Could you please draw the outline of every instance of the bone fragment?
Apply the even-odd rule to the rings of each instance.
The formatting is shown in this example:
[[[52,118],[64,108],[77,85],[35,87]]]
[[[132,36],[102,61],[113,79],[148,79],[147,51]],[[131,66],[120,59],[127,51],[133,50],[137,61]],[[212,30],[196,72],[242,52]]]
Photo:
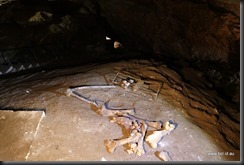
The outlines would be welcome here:
[[[163,150],[163,151],[156,153],[157,157],[158,157],[163,161],[172,161],[171,157],[170,157],[168,152]]]
[[[107,140],[106,139],[104,143],[108,152],[111,153],[113,153],[118,146],[123,145],[127,143],[131,143],[132,141],[132,143],[137,142],[140,137],[141,137],[141,133],[137,132],[137,130],[132,130],[131,135],[130,133],[130,137],[123,139],[116,139],[112,140],[112,139]]]
[[[157,148],[159,141],[166,135],[170,134],[170,133],[173,129],[174,131],[175,125],[170,123],[170,122],[167,121],[164,125],[164,128],[162,130],[158,130],[154,131],[153,132],[151,135],[147,136],[146,141],[152,148]]]
[[[163,126],[161,121],[146,121],[146,122],[150,128],[151,127],[157,129],[161,129],[162,127]]]
[[[70,97],[72,93],[72,89],[68,88],[66,92],[66,94],[69,98]]]
[[[129,154],[132,154],[137,152],[137,145],[134,141],[133,143],[129,143],[129,145],[128,143],[129,149],[128,149],[125,151]]]

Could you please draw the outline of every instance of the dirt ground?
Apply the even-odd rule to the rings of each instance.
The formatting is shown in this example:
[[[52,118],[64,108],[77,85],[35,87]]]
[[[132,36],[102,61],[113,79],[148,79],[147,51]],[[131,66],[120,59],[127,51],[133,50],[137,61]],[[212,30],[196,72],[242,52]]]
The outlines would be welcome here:
[[[157,154],[159,151],[167,151],[172,161],[215,161],[238,160],[240,159],[239,151],[232,148],[228,148],[227,142],[222,139],[217,139],[214,131],[212,138],[208,133],[186,117],[187,115],[186,110],[182,108],[182,104],[190,104],[183,101],[178,103],[175,98],[182,98],[176,94],[176,90],[184,87],[173,82],[182,81],[179,75],[165,66],[160,65],[161,69],[156,66],[157,62],[152,62],[145,60],[131,60],[99,65],[93,64],[85,66],[63,69],[58,69],[51,71],[43,71],[38,73],[25,75],[15,78],[11,78],[0,80],[0,105],[3,109],[0,114],[0,140],[5,139],[6,143],[0,143],[0,160],[5,161],[117,161],[161,161]],[[159,143],[158,147],[153,149],[145,141],[144,145],[146,153],[140,156],[133,154],[129,154],[124,150],[124,146],[118,146],[112,154],[108,152],[104,144],[104,140],[121,138],[123,134],[120,126],[109,121],[108,117],[102,116],[96,113],[92,108],[90,104],[71,96],[69,98],[66,94],[69,87],[84,85],[100,85],[111,84],[118,72],[146,81],[156,82],[162,84],[158,96],[155,91],[136,93],[130,92],[118,86],[112,89],[88,89],[79,93],[93,100],[98,100],[104,102],[108,101],[108,106],[118,108],[135,108],[136,116],[147,120],[166,121],[170,120],[178,125],[170,134],[165,136]],[[214,117],[210,117],[206,119],[203,112],[203,116],[195,116],[195,120],[202,120],[206,122],[212,123],[216,122]],[[33,111],[40,109],[45,109],[45,115],[40,111]],[[214,128],[202,123],[210,129]],[[17,110],[19,112],[12,112],[11,109]],[[218,123],[212,125],[217,127]],[[27,112],[22,110],[27,108]],[[211,110],[215,108],[207,108]]]

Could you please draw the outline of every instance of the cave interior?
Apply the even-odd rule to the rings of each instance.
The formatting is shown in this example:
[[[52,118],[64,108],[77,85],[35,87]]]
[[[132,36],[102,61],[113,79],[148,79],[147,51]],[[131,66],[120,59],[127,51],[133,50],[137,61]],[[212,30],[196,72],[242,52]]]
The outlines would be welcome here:
[[[160,0],[64,0],[0,0],[0,129],[0,138],[6,143],[1,145],[0,160],[52,160],[110,160],[154,160],[153,156],[165,161],[171,160],[186,161],[196,160],[201,161],[240,160],[240,83],[241,70],[240,59],[240,1],[234,0],[178,0],[174,1]],[[178,113],[184,116],[178,119],[178,125],[169,136],[176,136],[169,153],[172,157],[162,156],[163,152],[154,153],[150,150],[144,157],[137,153],[137,157],[124,155],[122,149],[106,156],[102,142],[91,146],[97,136],[101,136],[97,141],[105,139],[106,135],[115,136],[120,136],[118,128],[111,127],[107,121],[78,110],[82,108],[89,112],[89,106],[76,99],[65,95],[66,90],[79,85],[94,85],[105,84],[103,77],[111,83],[117,73],[130,75],[124,81],[132,81],[129,85],[143,81],[146,87],[159,83],[160,87],[156,93],[157,99],[162,102],[153,101],[148,102],[147,98],[143,98],[127,96],[130,102],[125,103],[126,97],[117,99],[118,93],[107,91],[114,106],[131,106],[148,109],[152,108],[150,112],[138,114],[155,121],[161,114],[160,107],[164,106],[162,101],[166,100],[169,106],[177,107],[175,111],[166,110],[164,120],[175,119]],[[206,144],[205,151],[196,144],[188,139],[182,146],[190,147],[181,152],[175,145],[181,146],[179,136],[186,136],[180,121],[194,130],[195,140],[201,138],[198,128],[211,137],[212,143],[222,148],[216,151],[209,151],[210,144],[207,139],[200,144]],[[76,130],[80,128],[100,127],[94,131]],[[84,93],[95,96],[99,98],[100,94],[89,90]],[[70,139],[85,132],[84,138]],[[106,129],[100,134],[99,130],[105,127],[112,132],[106,133]],[[69,112],[60,109],[65,107],[73,110]],[[42,155],[44,150],[49,150],[46,154]],[[68,120],[72,117],[72,125]],[[79,125],[82,120],[87,122]],[[45,112],[45,118],[40,112]],[[102,99],[108,99],[106,95]],[[160,143],[162,149],[164,144]],[[200,155],[208,150],[206,154]],[[101,146],[96,150],[97,145]],[[16,139],[8,138],[12,136]],[[121,155],[116,156],[116,152]]]

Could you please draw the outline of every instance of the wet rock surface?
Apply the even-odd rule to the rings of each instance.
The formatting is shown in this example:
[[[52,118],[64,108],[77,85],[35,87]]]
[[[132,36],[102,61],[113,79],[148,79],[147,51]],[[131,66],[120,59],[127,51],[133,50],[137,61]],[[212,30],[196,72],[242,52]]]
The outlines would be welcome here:
[[[229,102],[225,100],[211,87],[206,79],[201,79],[202,74],[189,67],[182,68],[182,73],[172,69],[166,64],[152,60],[131,60],[112,63],[108,63],[101,65],[94,64],[86,66],[48,71],[44,71],[0,80],[1,87],[0,102],[1,108],[8,107],[35,108],[37,107],[46,109],[46,115],[40,123],[40,127],[32,143],[27,160],[73,160],[77,161],[88,160],[111,160],[118,161],[122,160],[131,161],[160,161],[158,152],[164,150],[168,152],[173,161],[208,161],[231,160],[240,160],[240,111]],[[146,143],[145,148],[147,152],[143,156],[138,156],[131,154],[127,154],[122,146],[118,147],[113,154],[108,153],[104,145],[104,140],[116,138],[123,136],[121,128],[114,123],[110,123],[106,117],[102,117],[92,110],[92,108],[89,104],[75,98],[66,96],[67,89],[72,86],[108,84],[112,81],[118,72],[138,78],[142,80],[153,81],[157,81],[162,83],[162,87],[156,100],[150,100],[147,95],[134,95],[121,88],[111,89],[103,91],[88,90],[83,94],[92,99],[100,99],[105,101],[109,101],[109,106],[123,108],[135,108],[137,116],[151,120],[159,120],[166,121],[171,120],[178,124],[177,128],[161,140],[157,149],[152,149]],[[200,77],[193,81],[185,74],[190,72],[192,77]],[[26,160],[23,156],[17,160]],[[187,76],[189,81],[185,83]],[[8,158],[0,158],[5,161]]]

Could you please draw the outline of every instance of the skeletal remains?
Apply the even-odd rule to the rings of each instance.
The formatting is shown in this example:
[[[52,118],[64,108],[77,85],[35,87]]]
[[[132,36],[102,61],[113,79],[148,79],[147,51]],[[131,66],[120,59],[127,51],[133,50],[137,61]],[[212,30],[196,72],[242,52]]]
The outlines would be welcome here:
[[[170,134],[175,128],[175,124],[170,121],[165,122],[157,121],[151,121],[137,117],[135,115],[135,109],[112,109],[108,107],[108,102],[104,102],[103,106],[99,106],[97,102],[89,99],[79,94],[76,90],[79,89],[95,89],[114,88],[117,86],[111,85],[103,85],[99,86],[83,86],[71,88],[67,89],[67,96],[73,96],[86,102],[94,106],[95,106],[95,111],[102,116],[105,116],[109,118],[111,122],[116,123],[122,127],[123,132],[126,137],[118,139],[110,139],[103,141],[106,148],[109,153],[113,153],[117,147],[122,145],[126,147],[125,151],[130,154],[133,153],[139,156],[146,153],[144,146],[144,140],[148,143],[151,148],[157,148],[160,141],[164,136]],[[161,159],[167,161],[171,159],[165,159],[165,155],[166,154],[159,154],[157,156],[164,155],[164,158]],[[147,136],[149,128],[153,133],[149,135]]]

